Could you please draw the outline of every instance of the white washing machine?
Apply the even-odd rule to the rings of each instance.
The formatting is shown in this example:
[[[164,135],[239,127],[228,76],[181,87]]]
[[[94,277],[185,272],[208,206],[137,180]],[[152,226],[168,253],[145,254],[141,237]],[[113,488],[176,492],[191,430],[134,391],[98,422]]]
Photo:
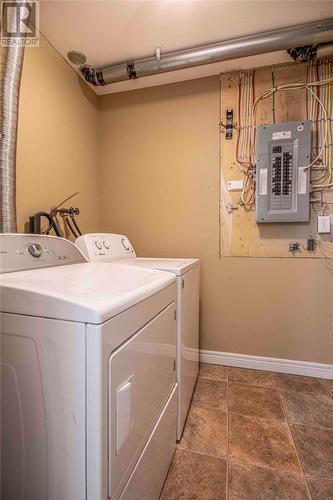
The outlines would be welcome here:
[[[0,234],[1,277],[1,500],[103,500],[120,498],[124,500],[156,500],[159,495],[175,450],[176,438],[177,387],[175,379],[176,335],[176,278],[169,273],[106,263],[102,264],[90,263],[72,243],[60,238],[45,236]]]
[[[199,275],[200,267],[198,259],[173,259],[137,258],[134,249],[126,236],[106,233],[88,234],[79,237],[75,243],[90,261],[103,262],[122,262],[127,265],[144,268],[163,270],[175,274],[177,282],[177,365],[178,399],[177,435],[177,440],[180,440],[183,430],[197,378],[199,369]]]

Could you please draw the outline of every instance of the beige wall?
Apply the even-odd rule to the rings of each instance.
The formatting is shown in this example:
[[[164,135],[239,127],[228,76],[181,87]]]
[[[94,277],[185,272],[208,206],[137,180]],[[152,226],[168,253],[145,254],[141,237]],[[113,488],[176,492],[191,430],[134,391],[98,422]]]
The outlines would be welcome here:
[[[140,255],[153,256],[191,256],[200,258],[202,266],[201,309],[201,342],[204,349],[325,362],[333,362],[333,280],[321,261],[310,260],[235,258],[218,259],[218,235],[219,81],[216,77],[108,96],[98,99],[79,81],[78,77],[48,43],[42,40],[41,48],[26,50],[21,90],[18,143],[17,180],[17,202],[19,230],[23,231],[29,215],[40,209],[47,209],[77,189],[81,194],[71,202],[81,208],[80,224],[84,232],[103,230],[128,234]]]
[[[103,97],[100,102],[99,142],[103,213],[102,224],[105,231],[125,233],[130,237],[139,255],[146,256],[200,257],[202,266],[201,305],[201,343],[203,349],[322,362],[333,362],[333,278],[320,260],[297,260],[274,258],[218,258],[218,231],[219,83],[218,76],[204,79]]]
[[[17,157],[17,196],[18,230],[23,231],[29,216],[40,210],[48,210],[74,192],[79,191],[79,195],[69,202],[70,205],[79,206],[81,210],[79,221],[82,231],[93,231],[100,228],[99,181],[97,155],[97,125],[98,109],[97,98],[92,91],[83,84],[74,72],[48,42],[42,38],[40,47],[26,50],[22,77],[19,114]]]

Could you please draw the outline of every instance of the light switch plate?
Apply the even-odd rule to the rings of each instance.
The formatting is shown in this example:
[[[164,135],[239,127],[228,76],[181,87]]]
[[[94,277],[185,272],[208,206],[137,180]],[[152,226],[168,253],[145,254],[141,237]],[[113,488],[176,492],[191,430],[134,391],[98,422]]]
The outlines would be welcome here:
[[[322,234],[326,234],[331,232],[331,219],[329,215],[325,216],[318,216],[318,224],[317,229],[318,233]]]
[[[244,181],[242,180],[230,180],[232,181],[228,181],[227,188],[228,186],[228,191],[240,191],[242,190],[244,185]]]

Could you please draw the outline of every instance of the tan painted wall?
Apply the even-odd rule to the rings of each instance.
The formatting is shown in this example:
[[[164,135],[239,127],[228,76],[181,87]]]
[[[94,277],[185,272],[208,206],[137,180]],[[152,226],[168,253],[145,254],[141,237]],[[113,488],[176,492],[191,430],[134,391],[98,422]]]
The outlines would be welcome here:
[[[140,255],[153,256],[198,256],[202,264],[201,310],[201,347],[206,349],[325,362],[333,362],[333,280],[321,261],[310,260],[235,258],[218,259],[218,174],[219,138],[217,125],[219,117],[219,81],[216,77],[104,97],[100,99],[98,112],[97,98],[81,83],[76,75],[44,39],[40,49],[27,49],[22,80],[19,125],[17,175],[17,199],[19,230],[23,231],[25,222],[30,214],[40,209],[46,209],[77,189],[81,193],[72,203],[81,207],[80,224],[84,232],[103,230],[128,234]],[[102,226],[100,222],[101,208],[104,212]],[[100,172],[97,165],[98,154],[100,158]],[[102,204],[99,194],[102,190]]]
[[[97,98],[90,89],[83,85],[78,76],[45,39],[41,38],[41,47],[26,49],[22,78],[20,99],[17,154],[17,195],[18,231],[24,231],[24,225],[30,215],[40,210],[48,210],[74,192],[79,191],[79,195],[69,202],[70,206],[79,206],[81,210],[79,222],[83,231],[92,231],[100,228],[99,184],[97,154],[97,121],[98,109]]]
[[[100,101],[100,126],[99,131],[103,213],[102,220],[103,230],[128,234],[140,256],[200,257],[202,266],[201,303],[201,343],[203,349],[322,362],[333,362],[333,278],[320,260],[303,259],[299,260],[272,258],[218,258],[218,226],[219,84],[218,76],[204,79],[103,97]]]

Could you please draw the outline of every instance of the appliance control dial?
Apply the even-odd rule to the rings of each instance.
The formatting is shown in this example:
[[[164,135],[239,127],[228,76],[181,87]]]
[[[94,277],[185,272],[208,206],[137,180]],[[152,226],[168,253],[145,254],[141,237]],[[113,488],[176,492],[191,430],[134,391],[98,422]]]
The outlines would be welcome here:
[[[109,249],[110,247],[109,248],[109,243],[107,241],[103,241],[103,245],[105,249]]]
[[[126,251],[130,251],[130,244],[127,238],[122,238],[122,244]]]
[[[99,241],[95,241],[95,243],[94,243],[97,249],[100,250],[102,249],[102,246],[100,242]]]
[[[41,257],[43,250],[40,244],[38,243],[33,243],[28,245],[28,250],[31,255],[36,258],[37,258]]]

